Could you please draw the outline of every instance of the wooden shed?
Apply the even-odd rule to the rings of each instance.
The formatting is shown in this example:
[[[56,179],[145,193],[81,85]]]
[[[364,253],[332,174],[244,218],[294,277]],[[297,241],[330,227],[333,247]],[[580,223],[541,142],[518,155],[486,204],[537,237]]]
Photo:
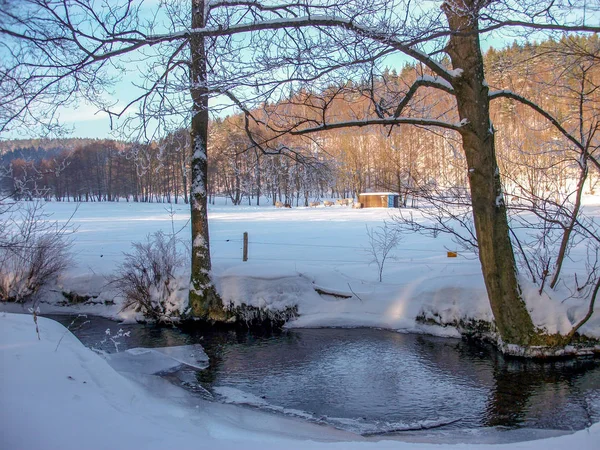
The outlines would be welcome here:
[[[363,193],[359,194],[359,201],[364,208],[372,207],[391,208],[399,208],[399,194],[390,192],[378,192],[376,193]]]

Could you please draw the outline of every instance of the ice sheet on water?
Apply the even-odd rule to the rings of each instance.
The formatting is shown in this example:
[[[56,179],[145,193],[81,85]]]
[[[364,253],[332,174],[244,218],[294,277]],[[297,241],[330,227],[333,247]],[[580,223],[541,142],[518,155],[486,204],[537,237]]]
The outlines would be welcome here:
[[[460,421],[460,418],[452,418],[440,417],[432,419],[408,422],[371,420],[360,418],[347,418],[323,417],[322,421],[337,428],[367,436],[383,435],[392,433],[412,431],[429,430],[429,429],[438,428],[453,424]]]
[[[260,409],[305,419],[317,423],[329,425],[342,430],[366,436],[377,435],[382,435],[390,433],[432,429],[446,426],[458,422],[461,418],[447,418],[441,417],[433,419],[413,422],[404,422],[382,421],[359,418],[340,418],[317,415],[309,412],[273,405],[263,398],[229,386],[217,386],[213,390],[220,401],[226,403],[251,406]]]
[[[590,423],[595,423],[600,421],[600,390],[596,391],[590,392],[586,395],[585,401],[586,405],[586,409],[588,413],[590,419]]]
[[[209,358],[200,344],[194,344],[192,345],[177,346],[154,348],[154,350],[163,354],[185,365],[198,370],[203,370],[209,366]]]
[[[264,399],[253,394],[242,391],[238,389],[226,386],[218,386],[213,388],[213,392],[217,395],[219,400],[225,403],[231,404],[246,405],[269,411],[310,420],[315,420],[315,416],[311,413],[295,409],[282,407],[271,404]]]
[[[165,378],[175,384],[180,386],[189,391],[199,395],[203,398],[210,400],[214,400],[213,394],[199,383],[197,376],[198,372],[194,369],[190,370],[183,369],[177,371],[171,375],[166,376]]]
[[[182,363],[152,349],[140,348],[134,348],[122,352],[111,354],[105,356],[108,362],[116,371],[123,372],[128,372],[140,374],[151,375],[171,372],[182,366]]]
[[[168,373],[176,370],[183,366],[188,366],[195,369],[200,370],[208,367],[208,357],[201,346],[198,344],[185,346],[154,348],[134,348],[118,353],[106,355],[107,362],[116,370],[122,372],[130,372],[149,375]]]

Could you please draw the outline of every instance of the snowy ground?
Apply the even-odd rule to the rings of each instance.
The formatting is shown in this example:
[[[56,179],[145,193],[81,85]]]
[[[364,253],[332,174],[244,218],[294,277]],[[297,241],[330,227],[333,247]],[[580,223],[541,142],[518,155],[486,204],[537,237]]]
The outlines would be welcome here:
[[[366,227],[380,227],[395,211],[379,208],[357,210],[341,206],[309,208],[278,209],[271,206],[226,206],[221,198],[221,204],[209,208],[213,277],[224,300],[237,305],[243,303],[269,308],[298,305],[300,317],[288,325],[293,327],[338,326],[369,326],[458,337],[456,328],[423,325],[414,321],[418,315],[445,324],[471,319],[490,321],[492,317],[476,254],[460,252],[458,258],[447,258],[447,250],[456,250],[456,245],[445,235],[432,238],[414,234],[406,235],[384,267],[382,283],[378,282],[378,269],[367,249],[369,245]],[[82,305],[69,309],[127,320],[136,319],[132,312],[120,311],[120,301],[106,279],[123,260],[123,252],[130,250],[131,241],[143,241],[147,235],[160,229],[168,233],[180,231],[182,241],[189,241],[189,206],[184,204],[173,205],[173,221],[165,204],[120,203],[82,203],[74,215],[74,265],[42,300],[41,312],[57,312],[56,302],[65,301],[61,291],[93,296],[94,305]],[[568,331],[588,311],[586,303],[569,298],[566,288],[542,297],[523,280],[527,302],[536,324],[551,333]],[[572,279],[572,272],[584,270],[586,248],[581,246],[573,251],[564,268],[564,279]],[[76,204],[51,202],[45,206],[55,220],[66,221],[74,212]],[[600,337],[600,313],[581,329],[588,336]],[[177,295],[182,308],[185,304],[189,274],[182,271]],[[588,197],[586,211],[593,216],[600,217],[600,198]],[[249,261],[242,262],[242,233],[249,232]],[[347,299],[318,293],[316,289],[349,296]],[[414,217],[420,218],[420,210],[413,210]],[[103,304],[114,301],[114,307]]]
[[[414,443],[365,438],[325,427],[232,406],[203,401],[153,375],[118,373],[99,355],[86,348],[66,329],[52,320],[39,317],[39,340],[31,316],[2,313],[0,317],[0,353],[2,363],[0,367],[0,447],[8,449],[157,449],[281,449],[430,449],[542,449],[547,450],[571,448],[582,450],[597,449],[600,438],[600,423],[574,434],[533,441],[495,445],[471,444],[449,445]]]

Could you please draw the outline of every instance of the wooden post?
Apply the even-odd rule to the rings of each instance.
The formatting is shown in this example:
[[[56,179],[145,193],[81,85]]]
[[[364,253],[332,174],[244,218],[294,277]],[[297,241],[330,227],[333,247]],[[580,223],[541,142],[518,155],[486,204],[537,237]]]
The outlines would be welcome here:
[[[248,260],[248,234],[249,233],[245,232],[243,234],[243,260],[244,262]]]

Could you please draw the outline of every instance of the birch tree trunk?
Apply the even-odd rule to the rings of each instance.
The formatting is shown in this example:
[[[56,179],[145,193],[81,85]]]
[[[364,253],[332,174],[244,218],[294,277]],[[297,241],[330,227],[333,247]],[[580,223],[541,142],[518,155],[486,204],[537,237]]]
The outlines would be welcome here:
[[[509,231],[508,222],[495,150],[495,140],[489,112],[488,86],[484,81],[484,68],[479,39],[477,17],[484,2],[480,0],[447,0],[443,7],[452,32],[447,49],[454,69],[453,85],[460,119],[465,124],[460,131],[468,166],[474,220],[479,249],[479,257],[490,303],[498,331],[505,344],[530,345],[535,334],[534,326],[524,303],[516,275],[517,271]]]
[[[191,95],[193,102],[193,114],[191,126],[192,159],[191,164],[191,193],[190,197],[191,213],[192,247],[191,278],[189,296],[189,303],[193,315],[211,320],[224,320],[225,313],[221,299],[218,295],[210,277],[211,264],[207,210],[207,177],[208,173],[207,154],[208,125],[209,123],[207,73],[204,38],[194,34],[190,39],[191,65]],[[205,0],[192,0],[192,28],[202,28],[205,24]]]

